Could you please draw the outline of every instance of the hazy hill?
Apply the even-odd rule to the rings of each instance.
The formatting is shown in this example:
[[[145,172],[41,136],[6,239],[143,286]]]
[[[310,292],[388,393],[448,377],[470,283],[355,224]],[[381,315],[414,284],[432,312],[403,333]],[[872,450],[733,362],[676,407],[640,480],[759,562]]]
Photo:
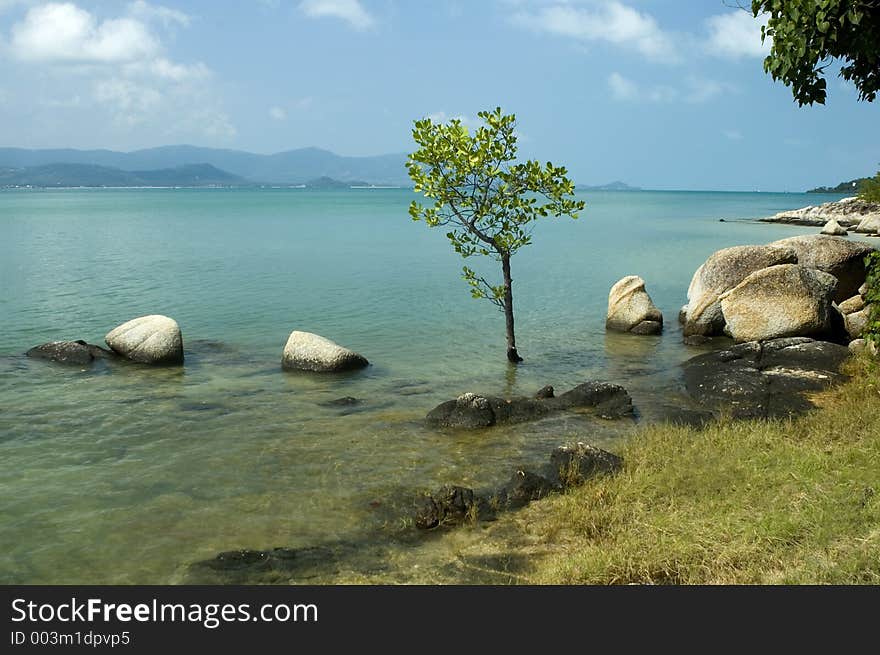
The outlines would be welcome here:
[[[178,186],[233,186],[250,183],[244,179],[221,170],[209,164],[193,164],[170,168],[154,170],[127,171],[116,168],[91,164],[69,163],[54,163],[45,165],[14,169],[8,168],[0,169],[0,186],[71,187]]]
[[[577,185],[577,189],[582,190],[605,191],[640,191],[640,187],[634,187],[620,181],[615,181],[607,184],[594,186],[581,185]]]
[[[368,157],[346,157],[316,148],[306,148],[265,155],[233,150],[206,148],[184,145],[137,150],[129,153],[106,150],[32,150],[16,148],[0,148],[0,169],[35,167],[53,164],[86,164],[129,171],[140,171],[168,169],[202,162],[250,181],[260,183],[300,184],[321,177],[328,177],[345,182],[367,180],[373,184],[410,184],[405,168],[406,154],[397,154]]]

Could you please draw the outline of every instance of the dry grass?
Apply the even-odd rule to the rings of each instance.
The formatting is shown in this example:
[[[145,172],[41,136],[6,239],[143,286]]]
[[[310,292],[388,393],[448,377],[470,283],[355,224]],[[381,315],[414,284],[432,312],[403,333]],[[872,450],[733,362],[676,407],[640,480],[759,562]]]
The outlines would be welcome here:
[[[626,463],[623,472],[614,477],[597,480],[567,494],[535,503],[523,517],[531,537],[544,546],[530,558],[527,577],[533,583],[591,584],[662,583],[686,584],[791,583],[880,583],[880,364],[862,359],[852,364],[853,381],[818,397],[820,409],[793,421],[718,422],[701,431],[683,427],[651,426],[638,431],[622,453]]]

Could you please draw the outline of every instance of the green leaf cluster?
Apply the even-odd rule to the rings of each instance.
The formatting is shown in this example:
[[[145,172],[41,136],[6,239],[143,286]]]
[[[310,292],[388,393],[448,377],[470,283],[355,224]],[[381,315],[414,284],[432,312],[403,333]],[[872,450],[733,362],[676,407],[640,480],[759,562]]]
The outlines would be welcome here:
[[[866,201],[871,202],[880,203],[880,170],[873,178],[865,179],[860,183],[858,197]]]
[[[795,100],[801,105],[825,102],[827,90],[825,71],[833,60],[841,60],[840,77],[854,84],[858,91],[860,100],[873,101],[880,87],[880,2],[876,0],[753,0],[751,4],[752,13],[757,17],[762,14],[768,14],[768,23],[762,30],[763,40],[772,39],[772,48],[764,63],[764,69],[774,80],[781,81],[792,89]]]
[[[428,118],[416,121],[411,135],[419,148],[408,157],[407,168],[415,190],[431,202],[412,202],[408,212],[414,221],[423,221],[430,227],[443,227],[452,246],[463,258],[482,255],[501,261],[532,242],[533,225],[539,218],[569,216],[576,219],[585,202],[574,199],[574,183],[569,179],[565,168],[533,160],[517,163],[517,138],[514,115],[505,115],[499,107],[492,111],[483,111],[478,114],[483,123],[472,133],[459,118],[441,124]],[[474,297],[488,299],[500,305],[505,287],[491,284],[465,266],[463,275]]]
[[[880,347],[880,252],[876,251],[871,253],[866,257],[865,261],[867,272],[865,302],[871,306],[868,323],[863,333],[863,337],[872,341]]]

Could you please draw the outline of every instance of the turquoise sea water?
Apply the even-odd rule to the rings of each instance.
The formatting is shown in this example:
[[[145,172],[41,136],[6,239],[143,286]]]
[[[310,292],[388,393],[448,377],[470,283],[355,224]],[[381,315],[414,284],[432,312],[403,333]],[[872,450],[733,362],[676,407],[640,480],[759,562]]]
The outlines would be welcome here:
[[[518,345],[526,362],[514,370],[505,361],[503,318],[491,304],[472,300],[460,275],[462,263],[441,232],[410,221],[405,210],[415,196],[407,190],[69,190],[0,192],[0,567],[0,583],[169,583],[186,581],[188,564],[234,548],[297,547],[376,534],[395,521],[395,498],[448,483],[484,488],[507,478],[513,465],[540,463],[553,446],[576,439],[613,447],[632,427],[567,414],[517,428],[462,435],[428,431],[421,420],[434,405],[467,391],[526,395],[549,383],[561,391],[591,378],[617,382],[629,388],[643,422],[662,417],[668,408],[683,405],[678,365],[699,351],[682,345],[676,317],[694,270],[715,250],[732,245],[767,242],[813,229],[754,223],[751,219],[840,197],[799,194],[668,192],[590,192],[580,220],[549,220],[536,229],[535,243],[513,259]],[[181,370],[130,366],[73,370],[22,357],[27,348],[54,339],[82,339],[101,344],[105,333],[126,320],[153,312],[173,316],[183,328],[187,365]],[[352,376],[286,374],[280,370],[281,349],[294,329],[319,333],[368,356],[373,366]],[[608,289],[629,273],[641,275],[667,322],[661,338],[605,334],[604,323]],[[359,406],[342,408],[323,404],[344,395],[359,398]]]

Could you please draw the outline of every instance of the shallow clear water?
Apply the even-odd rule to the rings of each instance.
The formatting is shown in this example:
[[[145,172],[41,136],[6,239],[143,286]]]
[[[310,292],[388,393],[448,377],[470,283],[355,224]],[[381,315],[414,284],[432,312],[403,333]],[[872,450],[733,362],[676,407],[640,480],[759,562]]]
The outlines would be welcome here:
[[[394,526],[398,497],[449,482],[484,488],[506,479],[514,465],[540,463],[555,445],[575,439],[613,446],[632,426],[565,414],[534,424],[464,435],[428,431],[421,420],[434,405],[466,391],[526,395],[549,383],[561,391],[591,378],[617,382],[630,389],[642,421],[662,417],[666,408],[682,405],[678,365],[699,350],[683,347],[675,319],[694,269],[714,250],[736,244],[760,243],[815,230],[742,221],[840,197],[793,194],[649,192],[584,194],[588,206],[579,220],[547,221],[536,229],[535,244],[513,258],[518,342],[526,363],[513,371],[504,360],[504,319],[492,305],[471,299],[459,273],[463,262],[452,252],[441,232],[410,221],[406,209],[414,194],[403,190],[320,192],[297,190],[57,190],[0,191],[0,583],[161,583],[185,581],[189,563],[233,548],[295,547],[363,537]],[[121,366],[74,370],[22,357],[27,348],[50,340],[78,338],[101,344],[106,331],[128,319],[153,312],[173,316],[185,332],[186,365],[182,370]],[[317,332],[366,355],[374,365],[363,372],[344,376],[289,375],[279,370],[282,346],[293,329]],[[629,273],[643,276],[668,328],[661,338],[606,335],[604,325],[608,289]],[[326,407],[323,402],[350,395],[363,401],[354,408]]]

